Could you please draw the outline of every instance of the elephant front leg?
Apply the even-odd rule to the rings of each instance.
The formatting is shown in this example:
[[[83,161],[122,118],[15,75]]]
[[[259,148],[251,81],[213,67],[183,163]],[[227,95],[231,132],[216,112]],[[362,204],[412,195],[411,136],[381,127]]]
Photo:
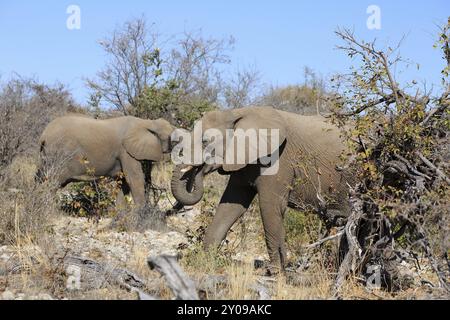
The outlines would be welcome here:
[[[144,188],[145,192],[145,196],[147,200],[150,193],[151,193],[152,183],[151,170],[152,172],[153,163],[150,161],[142,161],[141,164],[142,170],[144,174],[144,176],[145,182],[144,180],[145,186]]]
[[[141,163],[133,158],[125,152],[124,153],[121,158],[121,163],[126,182],[130,189],[135,205],[139,206],[143,206],[145,203],[145,179],[144,174],[142,170]]]
[[[207,228],[204,240],[204,247],[207,249],[215,246],[219,246],[225,238],[232,225],[243,215],[250,205],[256,194],[254,188],[247,186],[241,186],[236,184],[240,182],[238,178],[231,176],[229,182],[218,207],[212,222]]]

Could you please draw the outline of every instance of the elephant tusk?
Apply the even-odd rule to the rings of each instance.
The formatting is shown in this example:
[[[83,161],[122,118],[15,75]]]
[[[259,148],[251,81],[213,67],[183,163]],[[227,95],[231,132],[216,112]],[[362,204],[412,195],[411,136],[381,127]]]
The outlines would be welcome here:
[[[181,173],[185,173],[189,171],[193,168],[193,166],[189,166],[180,170]]]

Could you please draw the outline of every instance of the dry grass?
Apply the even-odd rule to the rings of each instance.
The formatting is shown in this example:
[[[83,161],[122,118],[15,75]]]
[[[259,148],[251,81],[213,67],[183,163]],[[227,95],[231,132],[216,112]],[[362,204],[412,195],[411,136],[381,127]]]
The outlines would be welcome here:
[[[56,262],[56,245],[51,241],[51,237],[47,239],[41,237],[37,244],[35,239],[23,237],[17,239],[16,243],[12,248],[12,255],[10,261],[6,264],[10,267],[13,265],[20,266],[20,272],[7,275],[8,289],[24,293],[28,296],[36,295],[43,292],[47,293],[54,297],[61,297],[65,289],[65,284],[66,278],[65,271],[62,265]]]
[[[182,252],[181,265],[190,276],[201,284],[207,275],[226,276],[226,283],[207,287],[207,299],[255,299],[259,297],[254,285],[262,284],[266,287],[271,298],[279,300],[298,299],[329,299],[335,271],[335,246],[329,244],[314,254],[307,269],[300,273],[292,273],[269,280],[262,276],[263,270],[254,270],[253,259],[267,259],[263,230],[256,201],[232,229],[227,238],[227,242],[220,250],[204,251],[201,244],[204,229],[210,222],[226,182],[226,177],[213,174],[206,178],[206,195],[198,207],[202,214],[197,216],[194,221],[180,227],[179,222],[183,221],[183,217],[176,217],[170,228],[185,234],[187,228],[193,237],[187,247]],[[7,177],[16,177],[16,179],[8,179],[8,187],[14,186],[16,193],[2,190],[0,206],[1,213],[0,232],[3,236],[3,243],[9,246],[14,262],[23,266],[22,272],[0,277],[0,293],[7,288],[13,292],[26,294],[25,298],[35,297],[44,298],[38,295],[44,292],[55,298],[82,299],[136,299],[136,295],[116,286],[106,285],[102,288],[71,291],[66,288],[67,272],[57,258],[71,251],[69,239],[80,235],[68,232],[55,238],[53,225],[59,222],[63,214],[57,207],[54,190],[45,185],[35,185],[34,180],[35,163],[33,158],[25,157],[16,159],[8,168]],[[306,253],[302,246],[317,240],[321,231],[320,226],[315,216],[289,211],[286,216],[287,241],[290,261],[294,263],[302,255]],[[140,243],[130,246],[128,259],[124,262],[117,262],[117,266],[124,268],[136,274],[147,282],[152,294],[165,299],[172,299],[172,294],[158,273],[149,269],[146,263],[150,248]],[[427,297],[427,292],[420,289],[402,291],[395,295],[380,291],[369,291],[360,283],[351,280],[346,282],[341,292],[344,299],[405,299]],[[172,168],[170,164],[164,163],[155,167],[153,173],[153,182],[159,187],[168,188]],[[112,257],[100,251],[93,249],[89,251],[89,258],[100,261],[110,261]],[[101,230],[92,222],[88,232],[107,232],[94,230]],[[98,241],[107,241],[107,237],[99,236]],[[160,205],[169,207],[169,203],[162,201]],[[77,233],[85,229],[74,228]],[[5,267],[0,260],[0,269]]]
[[[1,201],[0,204],[0,243],[9,244],[20,242],[22,238],[28,238],[37,241],[47,230],[49,218],[58,212],[55,198],[56,184],[49,181],[44,184],[36,184],[34,181],[34,174],[37,168],[30,157],[16,159],[4,172],[5,182],[4,184],[5,188],[0,190]],[[12,179],[11,176],[16,176],[16,179]]]
[[[225,272],[228,276],[228,280],[227,293],[226,298],[233,300],[244,300],[251,299],[254,297],[254,293],[248,289],[255,283],[256,279],[252,266],[248,264],[240,265],[233,264],[226,268]]]

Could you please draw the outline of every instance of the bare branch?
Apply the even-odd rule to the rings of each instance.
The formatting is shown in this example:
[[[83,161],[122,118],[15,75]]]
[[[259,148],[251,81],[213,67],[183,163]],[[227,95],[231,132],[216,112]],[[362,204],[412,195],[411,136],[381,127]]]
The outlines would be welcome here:
[[[324,238],[311,244],[304,246],[305,249],[311,249],[319,246],[326,242],[340,237],[345,233],[345,229],[343,228],[336,233],[335,234]]]
[[[425,164],[434,171],[438,176],[449,184],[450,184],[450,179],[446,176],[444,172],[443,172],[438,168],[421,153],[417,151],[416,154],[423,162]]]
[[[163,275],[166,280],[169,287],[175,295],[176,299],[187,300],[199,300],[198,294],[193,281],[187,277],[178,264],[175,257],[169,256],[160,256],[156,257],[148,257],[148,264],[151,269],[155,269]]]

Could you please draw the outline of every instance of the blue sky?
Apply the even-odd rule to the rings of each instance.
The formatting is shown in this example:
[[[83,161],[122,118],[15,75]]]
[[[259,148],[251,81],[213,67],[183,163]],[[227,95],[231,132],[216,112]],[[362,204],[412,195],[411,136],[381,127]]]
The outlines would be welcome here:
[[[202,29],[204,35],[214,37],[224,37],[232,35],[236,40],[235,49],[232,56],[236,66],[254,65],[260,71],[264,82],[276,85],[299,83],[303,78],[303,67],[308,66],[326,76],[336,72],[345,71],[350,62],[344,54],[334,48],[339,42],[333,32],[338,26],[352,28],[360,38],[367,40],[377,38],[381,45],[395,44],[406,34],[401,50],[401,55],[421,64],[420,71],[410,70],[403,77],[413,77],[439,85],[439,73],[443,65],[440,52],[432,47],[436,39],[437,25],[442,25],[450,14],[450,0],[409,1],[402,0],[340,1],[266,1],[262,0],[192,1],[171,0],[161,1],[99,1],[74,0],[70,1],[28,1],[24,0],[10,1],[0,0],[0,73],[3,80],[8,79],[14,71],[25,76],[34,76],[42,81],[50,83],[60,81],[68,85],[77,100],[82,103],[86,102],[87,92],[82,78],[94,76],[106,59],[97,42],[118,25],[131,18],[143,15],[151,22],[156,23],[159,31],[165,34],[176,34],[187,30]],[[70,30],[66,29],[67,7],[73,3],[81,8],[81,30]],[[381,30],[370,30],[366,27],[367,7],[373,4],[381,8]]]

